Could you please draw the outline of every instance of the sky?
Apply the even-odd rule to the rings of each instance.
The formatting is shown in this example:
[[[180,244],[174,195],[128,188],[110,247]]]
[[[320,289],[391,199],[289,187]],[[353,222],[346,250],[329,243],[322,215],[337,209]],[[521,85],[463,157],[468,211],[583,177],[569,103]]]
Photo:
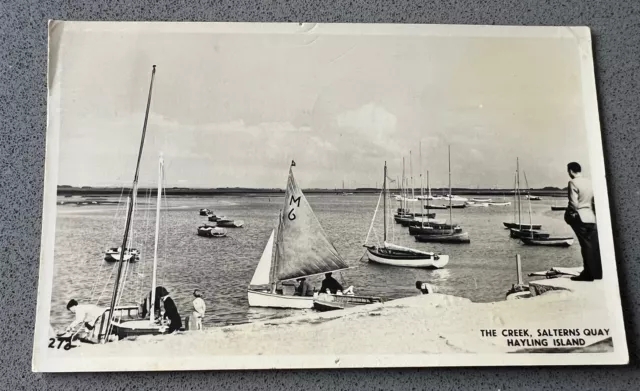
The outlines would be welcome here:
[[[402,158],[406,158],[406,175],[413,174],[415,187],[420,185],[420,174],[429,171],[431,187],[448,186],[448,148],[450,144],[453,187],[512,188],[517,157],[531,187],[567,186],[566,163],[580,161],[588,175],[588,152],[582,100],[579,50],[575,40],[567,37],[478,37],[459,35],[422,35],[289,33],[221,33],[183,29],[68,29],[63,30],[53,63],[54,84],[60,88],[60,106],[51,108],[60,121],[58,185],[84,186],[129,186],[132,181],[141,134],[152,64],[157,66],[140,178],[141,185],[155,184],[158,155],[164,154],[166,186],[285,188],[290,161],[296,160],[295,176],[302,188],[341,188],[381,186],[384,161],[392,178],[402,176]]]

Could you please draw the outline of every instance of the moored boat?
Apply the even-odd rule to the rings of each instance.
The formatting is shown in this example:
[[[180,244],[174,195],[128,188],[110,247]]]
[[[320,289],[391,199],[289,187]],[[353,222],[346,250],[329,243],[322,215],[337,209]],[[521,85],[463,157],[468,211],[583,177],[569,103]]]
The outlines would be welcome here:
[[[533,238],[535,239],[525,237],[521,237],[520,240],[526,245],[550,246],[561,247],[568,247],[572,245],[574,241],[574,237],[557,237],[537,238]]]
[[[428,252],[395,245],[387,242],[387,206],[386,202],[387,194],[386,182],[387,176],[387,167],[385,161],[384,170],[384,174],[383,189],[380,195],[369,231],[365,240],[366,253],[369,262],[386,265],[400,267],[423,268],[437,269],[446,266],[449,260],[448,255],[439,254],[432,252]],[[371,245],[367,245],[370,235],[372,231],[380,203],[381,198],[383,201],[383,240],[381,246]]]
[[[206,216],[211,213],[212,213],[212,211],[206,208],[202,208],[201,210],[200,208],[199,214],[202,216]]]
[[[242,220],[221,219],[216,222],[217,227],[234,228],[239,228],[243,227],[244,223]]]
[[[513,238],[518,239],[524,237],[537,239],[540,238],[542,239],[547,238],[551,235],[537,230],[516,229],[512,228],[510,230],[510,237]]]
[[[425,204],[424,209],[434,209],[438,210],[438,209],[442,210],[451,209],[461,209],[466,207],[468,205],[464,204],[453,204],[451,205],[426,205]]]
[[[423,234],[414,236],[416,241],[420,242],[437,243],[447,243],[451,244],[456,243],[465,244],[470,243],[470,240],[468,232],[463,232],[450,231],[441,234],[425,235]]]
[[[216,226],[212,226],[205,224],[205,225],[198,227],[197,232],[198,235],[204,237],[213,237],[217,238],[226,237],[227,234],[225,229]]]
[[[513,223],[503,222],[504,227],[507,228],[511,229],[528,230],[539,230],[543,227],[542,226],[541,224],[525,224]]]
[[[506,206],[511,205],[511,202],[489,202],[489,206]]]
[[[551,206],[551,210],[554,211],[563,211],[567,209],[567,206]]]
[[[458,226],[452,227],[450,226],[442,228],[435,227],[429,226],[423,226],[417,225],[419,226],[409,226],[409,234],[413,236],[416,235],[443,235],[451,232],[458,233],[462,233],[462,228]]]
[[[122,247],[116,248],[110,248],[105,250],[105,255],[104,260],[108,262],[117,262],[120,260]],[[140,252],[138,249],[126,249],[123,257],[123,261],[129,261],[134,262],[139,260]]]

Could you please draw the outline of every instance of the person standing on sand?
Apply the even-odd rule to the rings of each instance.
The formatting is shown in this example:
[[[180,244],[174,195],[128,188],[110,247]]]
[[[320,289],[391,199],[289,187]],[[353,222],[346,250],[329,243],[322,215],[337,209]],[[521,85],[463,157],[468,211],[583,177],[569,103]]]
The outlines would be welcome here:
[[[206,305],[203,299],[200,291],[197,288],[193,293],[195,298],[193,302],[193,307],[194,309],[192,314],[195,321],[196,330],[203,330],[202,323],[206,308]]]
[[[575,281],[590,281],[602,279],[602,269],[597,230],[592,186],[590,180],[582,175],[580,163],[572,162],[567,165],[567,172],[571,179],[568,183],[568,206],[564,216],[565,222],[572,228],[580,243],[583,262],[583,272],[578,276],[570,278]]]
[[[168,332],[170,334],[182,328],[182,321],[175,304],[171,297],[169,296],[169,292],[163,288],[161,294],[162,292],[161,300],[163,304],[164,308],[164,312],[163,319],[169,319],[170,323],[169,325]]]

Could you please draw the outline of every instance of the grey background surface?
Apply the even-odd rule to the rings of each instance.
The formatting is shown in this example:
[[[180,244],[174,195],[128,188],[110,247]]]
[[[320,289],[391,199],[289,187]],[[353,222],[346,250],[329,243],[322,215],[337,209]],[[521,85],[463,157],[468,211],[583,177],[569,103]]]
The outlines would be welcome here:
[[[637,241],[640,197],[638,152],[640,145],[638,130],[640,99],[639,95],[640,1],[487,1],[446,1],[438,2],[363,0],[288,1],[282,0],[258,2],[237,0],[209,2],[192,0],[106,1],[1,1],[0,6],[0,359],[0,389],[156,389],[278,389],[282,390],[349,389],[531,389],[540,390],[637,389],[640,379],[638,364],[640,245]],[[42,375],[31,373],[32,336],[35,318],[42,207],[46,118],[47,19],[78,20],[135,20],[424,23],[523,25],[585,25],[592,28],[603,140],[621,290],[632,364],[625,367],[404,369],[382,370],[213,372]]]

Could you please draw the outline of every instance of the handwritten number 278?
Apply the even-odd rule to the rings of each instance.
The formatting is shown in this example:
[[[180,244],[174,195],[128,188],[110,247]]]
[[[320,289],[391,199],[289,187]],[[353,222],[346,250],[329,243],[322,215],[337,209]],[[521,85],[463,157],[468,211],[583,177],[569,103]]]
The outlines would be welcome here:
[[[50,348],[56,348],[55,345],[56,339],[54,338],[50,338],[49,341],[50,342],[48,346]],[[71,339],[69,338],[66,342],[65,347],[64,345],[64,350],[70,350],[71,348]],[[65,341],[65,339],[58,339],[58,342],[57,349],[60,349],[62,345]]]

